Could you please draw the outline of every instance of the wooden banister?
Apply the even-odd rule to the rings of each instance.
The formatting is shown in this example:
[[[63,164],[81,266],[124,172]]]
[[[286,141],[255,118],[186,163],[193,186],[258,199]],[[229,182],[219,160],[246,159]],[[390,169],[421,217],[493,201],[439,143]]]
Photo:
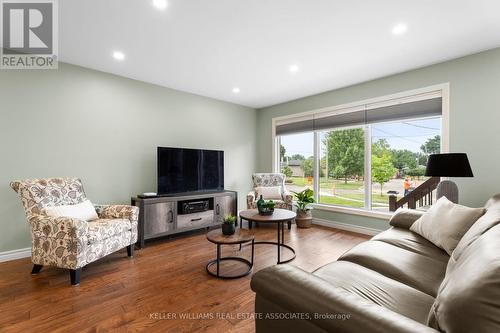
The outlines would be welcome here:
[[[411,209],[416,209],[417,205],[422,206],[431,205],[433,201],[433,192],[437,187],[440,181],[440,177],[431,177],[423,183],[413,190],[407,195],[398,200],[397,195],[389,195],[389,210],[394,211],[403,206],[406,205]]]

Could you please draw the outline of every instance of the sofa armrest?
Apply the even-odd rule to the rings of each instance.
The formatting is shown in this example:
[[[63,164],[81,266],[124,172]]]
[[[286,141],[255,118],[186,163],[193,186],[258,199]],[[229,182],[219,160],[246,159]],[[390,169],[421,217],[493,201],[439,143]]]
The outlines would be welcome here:
[[[403,228],[409,230],[412,224],[422,216],[426,212],[417,210],[404,208],[398,208],[392,216],[389,222],[391,226]]]
[[[100,218],[117,219],[128,219],[132,222],[137,222],[139,213],[139,208],[135,206],[127,205],[94,205],[98,214]]]
[[[263,309],[259,309],[259,304],[277,304],[271,309],[279,311],[284,309],[287,313],[298,314],[312,325],[328,332],[378,332],[390,333],[427,332],[437,333],[438,331],[404,316],[364,299],[341,288],[336,287],[328,282],[312,274],[290,265],[278,265],[260,271],[253,276],[250,287],[257,293],[256,313],[263,312],[260,310],[270,309],[269,305]],[[257,323],[257,333],[271,331],[266,328],[276,327],[276,323]],[[299,319],[285,319],[289,322],[281,327],[291,327],[293,332],[294,323],[292,322]],[[255,320],[262,321],[270,320],[265,313]],[[337,315],[337,319],[332,319],[330,315]],[[260,302],[263,298],[266,302]]]
[[[294,197],[292,193],[288,191],[286,191],[283,193],[283,197],[285,202],[286,203],[290,205],[293,205],[293,199]]]
[[[28,220],[31,226],[33,235],[39,237],[52,238],[69,240],[84,239],[87,237],[88,231],[88,224],[86,221],[78,219],[66,217],[53,217],[36,214],[28,215]]]
[[[252,204],[254,201],[255,203],[256,195],[255,191],[250,191],[247,195],[247,204]]]

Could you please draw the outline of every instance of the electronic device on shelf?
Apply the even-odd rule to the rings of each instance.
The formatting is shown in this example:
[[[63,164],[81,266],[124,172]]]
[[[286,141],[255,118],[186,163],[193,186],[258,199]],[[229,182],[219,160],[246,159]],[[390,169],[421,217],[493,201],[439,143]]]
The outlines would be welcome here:
[[[210,204],[210,200],[206,199],[208,200],[203,200],[187,202],[182,202],[181,209],[179,213],[180,214],[189,214],[201,212],[209,210]]]
[[[157,191],[159,196],[170,195],[184,193],[215,192],[224,190],[224,151],[164,147],[158,147],[157,150]]]

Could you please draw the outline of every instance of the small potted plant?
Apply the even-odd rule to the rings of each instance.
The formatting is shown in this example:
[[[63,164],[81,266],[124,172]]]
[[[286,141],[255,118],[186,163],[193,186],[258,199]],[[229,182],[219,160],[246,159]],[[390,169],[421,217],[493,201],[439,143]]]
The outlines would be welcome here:
[[[231,214],[228,215],[223,218],[222,229],[222,233],[225,235],[233,235],[235,232],[235,225],[237,218],[235,215]]]
[[[314,192],[308,188],[300,192],[293,192],[297,200],[295,206],[297,209],[296,225],[300,228],[310,228],[312,224],[312,217],[310,204],[314,202]]]
[[[260,215],[272,215],[274,212],[275,204],[276,203],[272,200],[267,201],[262,198],[262,196],[261,194],[259,201],[258,199],[257,205],[258,211]]]

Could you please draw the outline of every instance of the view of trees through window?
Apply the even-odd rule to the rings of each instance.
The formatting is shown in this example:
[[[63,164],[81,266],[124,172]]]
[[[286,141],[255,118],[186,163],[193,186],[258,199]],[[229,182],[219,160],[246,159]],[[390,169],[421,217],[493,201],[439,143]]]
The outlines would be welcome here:
[[[429,154],[439,153],[441,149],[441,117],[375,124],[360,127],[341,129],[319,132],[319,157],[314,157],[314,132],[280,136],[281,147],[280,151],[281,171],[287,175],[287,189],[298,192],[306,187],[314,188],[314,158],[319,158],[319,192],[317,196],[319,203],[356,208],[371,208],[377,210],[388,210],[389,193],[401,197],[409,193],[426,180],[424,174]],[[365,179],[365,159],[370,162],[371,182]],[[371,147],[371,158],[365,158],[365,146],[368,134]],[[371,194],[367,188],[371,187]]]

